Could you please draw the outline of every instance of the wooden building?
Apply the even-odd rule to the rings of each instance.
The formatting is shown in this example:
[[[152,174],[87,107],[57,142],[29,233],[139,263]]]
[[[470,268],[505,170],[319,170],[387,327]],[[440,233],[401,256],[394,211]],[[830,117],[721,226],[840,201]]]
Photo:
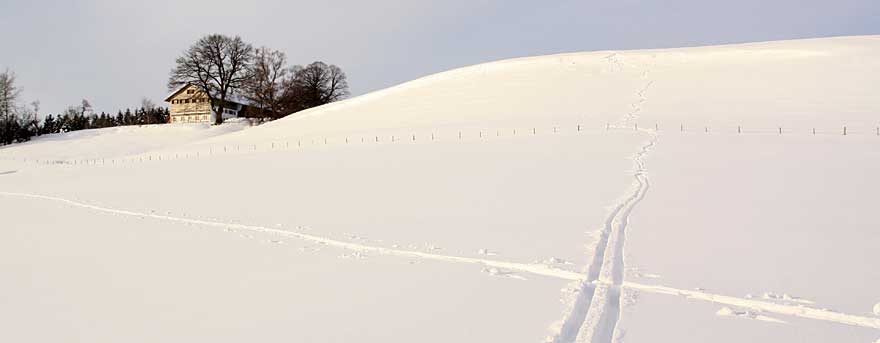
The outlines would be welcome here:
[[[209,99],[206,94],[197,87],[192,85],[185,85],[175,91],[164,100],[170,103],[170,112],[169,123],[213,123],[215,114],[212,109]],[[227,99],[223,115],[224,119],[239,117],[240,115],[244,115],[247,105],[242,100],[232,97],[232,99]]]

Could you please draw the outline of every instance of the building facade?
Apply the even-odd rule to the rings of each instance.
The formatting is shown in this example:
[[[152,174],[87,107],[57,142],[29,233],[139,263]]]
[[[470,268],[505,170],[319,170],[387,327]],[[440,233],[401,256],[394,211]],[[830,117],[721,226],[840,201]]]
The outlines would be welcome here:
[[[169,123],[214,123],[214,114],[210,101],[207,95],[197,87],[193,85],[187,85],[178,89],[164,100],[170,104],[170,112]],[[223,117],[225,119],[237,117],[244,112],[246,105],[239,101],[227,99]]]

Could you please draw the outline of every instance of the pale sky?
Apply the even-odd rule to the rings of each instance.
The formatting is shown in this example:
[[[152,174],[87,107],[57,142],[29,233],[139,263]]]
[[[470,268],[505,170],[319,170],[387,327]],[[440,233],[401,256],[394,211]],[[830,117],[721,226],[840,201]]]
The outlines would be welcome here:
[[[507,58],[579,51],[673,47],[848,35],[880,34],[880,0],[650,0],[577,1],[561,0],[452,0],[436,1],[414,0],[345,0],[323,1],[259,0],[242,1],[214,0],[175,1],[85,0],[0,0],[0,68],[9,68],[17,74],[24,101],[41,100],[42,113],[57,113],[86,97],[98,111],[116,112],[120,108],[136,107],[144,96],[160,104],[167,93],[167,77],[175,58],[200,36],[216,32],[240,36],[258,46],[266,46],[286,52],[291,63],[306,64],[318,59],[338,65],[348,74],[352,93],[357,95],[451,68]]]

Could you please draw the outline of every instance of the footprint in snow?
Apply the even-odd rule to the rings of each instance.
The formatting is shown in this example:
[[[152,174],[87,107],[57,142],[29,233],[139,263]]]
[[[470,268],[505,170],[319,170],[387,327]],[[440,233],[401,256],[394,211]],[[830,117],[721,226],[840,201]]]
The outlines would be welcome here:
[[[339,256],[340,258],[349,259],[363,259],[367,258],[367,255],[360,252],[354,252],[350,254],[344,254]]]
[[[717,311],[715,315],[722,316],[735,317],[758,320],[768,322],[778,323],[783,324],[788,324],[785,321],[770,317],[759,314],[761,312],[745,310],[741,311],[735,310],[729,307],[723,307]]]
[[[546,265],[573,265],[573,263],[560,258],[552,257],[544,261]]]
[[[482,272],[488,274],[492,276],[504,277],[521,280],[527,280],[526,278],[515,274],[515,273],[501,269],[493,267],[482,268]]]

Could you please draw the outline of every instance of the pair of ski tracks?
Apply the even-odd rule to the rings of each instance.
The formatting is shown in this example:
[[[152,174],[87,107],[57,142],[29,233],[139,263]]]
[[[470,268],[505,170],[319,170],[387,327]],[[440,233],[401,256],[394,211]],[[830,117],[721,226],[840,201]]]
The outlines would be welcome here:
[[[553,343],[584,342],[604,343],[612,341],[620,316],[622,305],[622,289],[624,285],[624,251],[627,227],[630,215],[635,207],[644,197],[650,185],[646,171],[644,157],[656,143],[657,137],[656,131],[640,130],[652,136],[649,140],[634,157],[636,169],[633,175],[635,187],[628,197],[614,207],[606,220],[595,247],[593,257],[587,268],[586,278],[582,283],[568,315],[564,318],[559,334],[554,338]]]
[[[644,158],[650,149],[655,146],[658,135],[656,131],[639,130],[650,135],[650,139],[634,157],[636,169],[633,175],[635,182],[634,190],[621,202],[615,206],[607,218],[594,249],[593,257],[587,268],[587,277],[583,282],[568,314],[563,320],[560,331],[553,340],[554,343],[585,342],[609,343],[613,340],[623,305],[622,290],[625,270],[624,263],[624,252],[627,227],[630,215],[635,207],[644,197],[650,185],[647,175]],[[647,100],[646,94],[655,82],[649,78],[651,66],[645,66],[642,76],[645,83],[637,93],[637,100],[630,105],[631,109],[622,120],[622,125],[626,126],[637,119],[643,103]],[[629,65],[623,60],[624,56],[618,53],[614,53],[605,57],[618,71]]]

